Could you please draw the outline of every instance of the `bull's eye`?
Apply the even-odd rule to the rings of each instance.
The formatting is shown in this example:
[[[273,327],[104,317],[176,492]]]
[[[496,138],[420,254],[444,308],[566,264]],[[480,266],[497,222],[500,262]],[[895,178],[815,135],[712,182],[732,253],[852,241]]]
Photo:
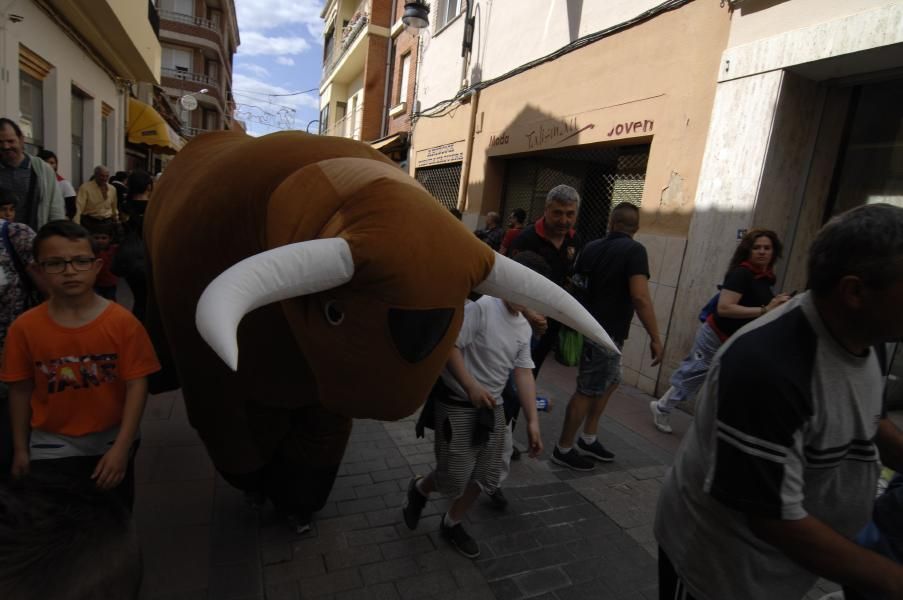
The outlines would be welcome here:
[[[331,325],[338,326],[344,321],[344,312],[340,304],[335,299],[327,302],[324,308],[324,311],[326,319]]]
[[[388,322],[390,331],[394,344],[404,359],[412,363],[418,362],[429,356],[445,335],[451,323],[454,313],[454,309],[428,309],[422,310],[394,309],[388,311]]]

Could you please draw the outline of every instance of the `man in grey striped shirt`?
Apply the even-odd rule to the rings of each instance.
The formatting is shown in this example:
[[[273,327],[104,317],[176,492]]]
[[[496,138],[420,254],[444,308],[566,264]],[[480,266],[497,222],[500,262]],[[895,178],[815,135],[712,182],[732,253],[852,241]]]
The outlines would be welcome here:
[[[801,599],[820,576],[865,591],[903,599],[903,567],[854,544],[850,539],[870,518],[880,461],[896,470],[903,470],[903,435],[887,418],[882,405],[888,353],[884,342],[903,338],[903,209],[883,203],[856,208],[831,221],[820,232],[809,252],[809,290],[740,330],[718,353],[700,394],[696,418],[665,480],[658,506],[654,531],[660,546],[659,569],[660,597],[708,600]]]

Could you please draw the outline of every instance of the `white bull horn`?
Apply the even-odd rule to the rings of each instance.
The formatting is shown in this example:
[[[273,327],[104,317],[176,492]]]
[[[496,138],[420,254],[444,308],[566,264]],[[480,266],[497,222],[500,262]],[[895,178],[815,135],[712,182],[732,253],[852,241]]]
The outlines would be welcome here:
[[[597,344],[620,353],[617,347],[603,328],[578,301],[563,289],[538,273],[497,253],[494,266],[488,278],[473,289],[478,293],[492,296],[525,306],[572,328]]]
[[[242,318],[254,309],[269,304],[338,287],[350,281],[354,273],[354,266],[350,248],[343,238],[330,238],[293,243],[246,258],[226,270],[209,284],[199,299],[196,312],[196,326],[201,336],[220,358],[234,371],[238,368],[237,328]]]

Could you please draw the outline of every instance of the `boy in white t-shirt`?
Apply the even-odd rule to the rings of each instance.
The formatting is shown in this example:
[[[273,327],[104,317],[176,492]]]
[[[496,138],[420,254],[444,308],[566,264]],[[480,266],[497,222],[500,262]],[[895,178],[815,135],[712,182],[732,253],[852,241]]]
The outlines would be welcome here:
[[[461,520],[482,490],[491,493],[498,487],[501,472],[506,425],[501,395],[512,369],[522,409],[527,421],[530,456],[534,458],[541,453],[542,447],[535,401],[535,384],[532,372],[533,364],[530,351],[531,326],[521,313],[526,308],[491,296],[485,296],[465,307],[464,322],[438,386],[443,391],[435,396],[435,451],[437,462],[435,470],[426,476],[413,478],[410,483],[403,512],[405,522],[410,529],[415,529],[429,494],[438,491],[455,499],[440,524],[440,533],[464,556],[475,559],[480,553],[477,542],[464,530]],[[549,267],[537,253],[521,252],[514,260],[542,274]]]

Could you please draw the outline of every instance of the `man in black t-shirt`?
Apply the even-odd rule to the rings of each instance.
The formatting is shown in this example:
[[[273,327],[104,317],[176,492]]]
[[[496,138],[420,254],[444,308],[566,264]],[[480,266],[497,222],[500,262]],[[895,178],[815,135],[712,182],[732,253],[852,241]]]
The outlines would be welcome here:
[[[612,210],[609,236],[587,245],[577,261],[575,272],[588,278],[587,309],[600,323],[619,347],[623,347],[635,310],[650,338],[650,348],[653,366],[659,363],[662,355],[662,346],[648,286],[649,270],[646,249],[633,238],[639,227],[639,209],[630,203],[620,203]],[[593,459],[610,462],[615,456],[599,442],[596,435],[599,420],[610,397],[620,383],[620,355],[586,340],[578,371],[576,391],[569,402],[561,435],[551,459],[555,463],[576,470],[586,471],[594,468]],[[572,448],[578,429],[583,424],[583,433],[576,448]]]

